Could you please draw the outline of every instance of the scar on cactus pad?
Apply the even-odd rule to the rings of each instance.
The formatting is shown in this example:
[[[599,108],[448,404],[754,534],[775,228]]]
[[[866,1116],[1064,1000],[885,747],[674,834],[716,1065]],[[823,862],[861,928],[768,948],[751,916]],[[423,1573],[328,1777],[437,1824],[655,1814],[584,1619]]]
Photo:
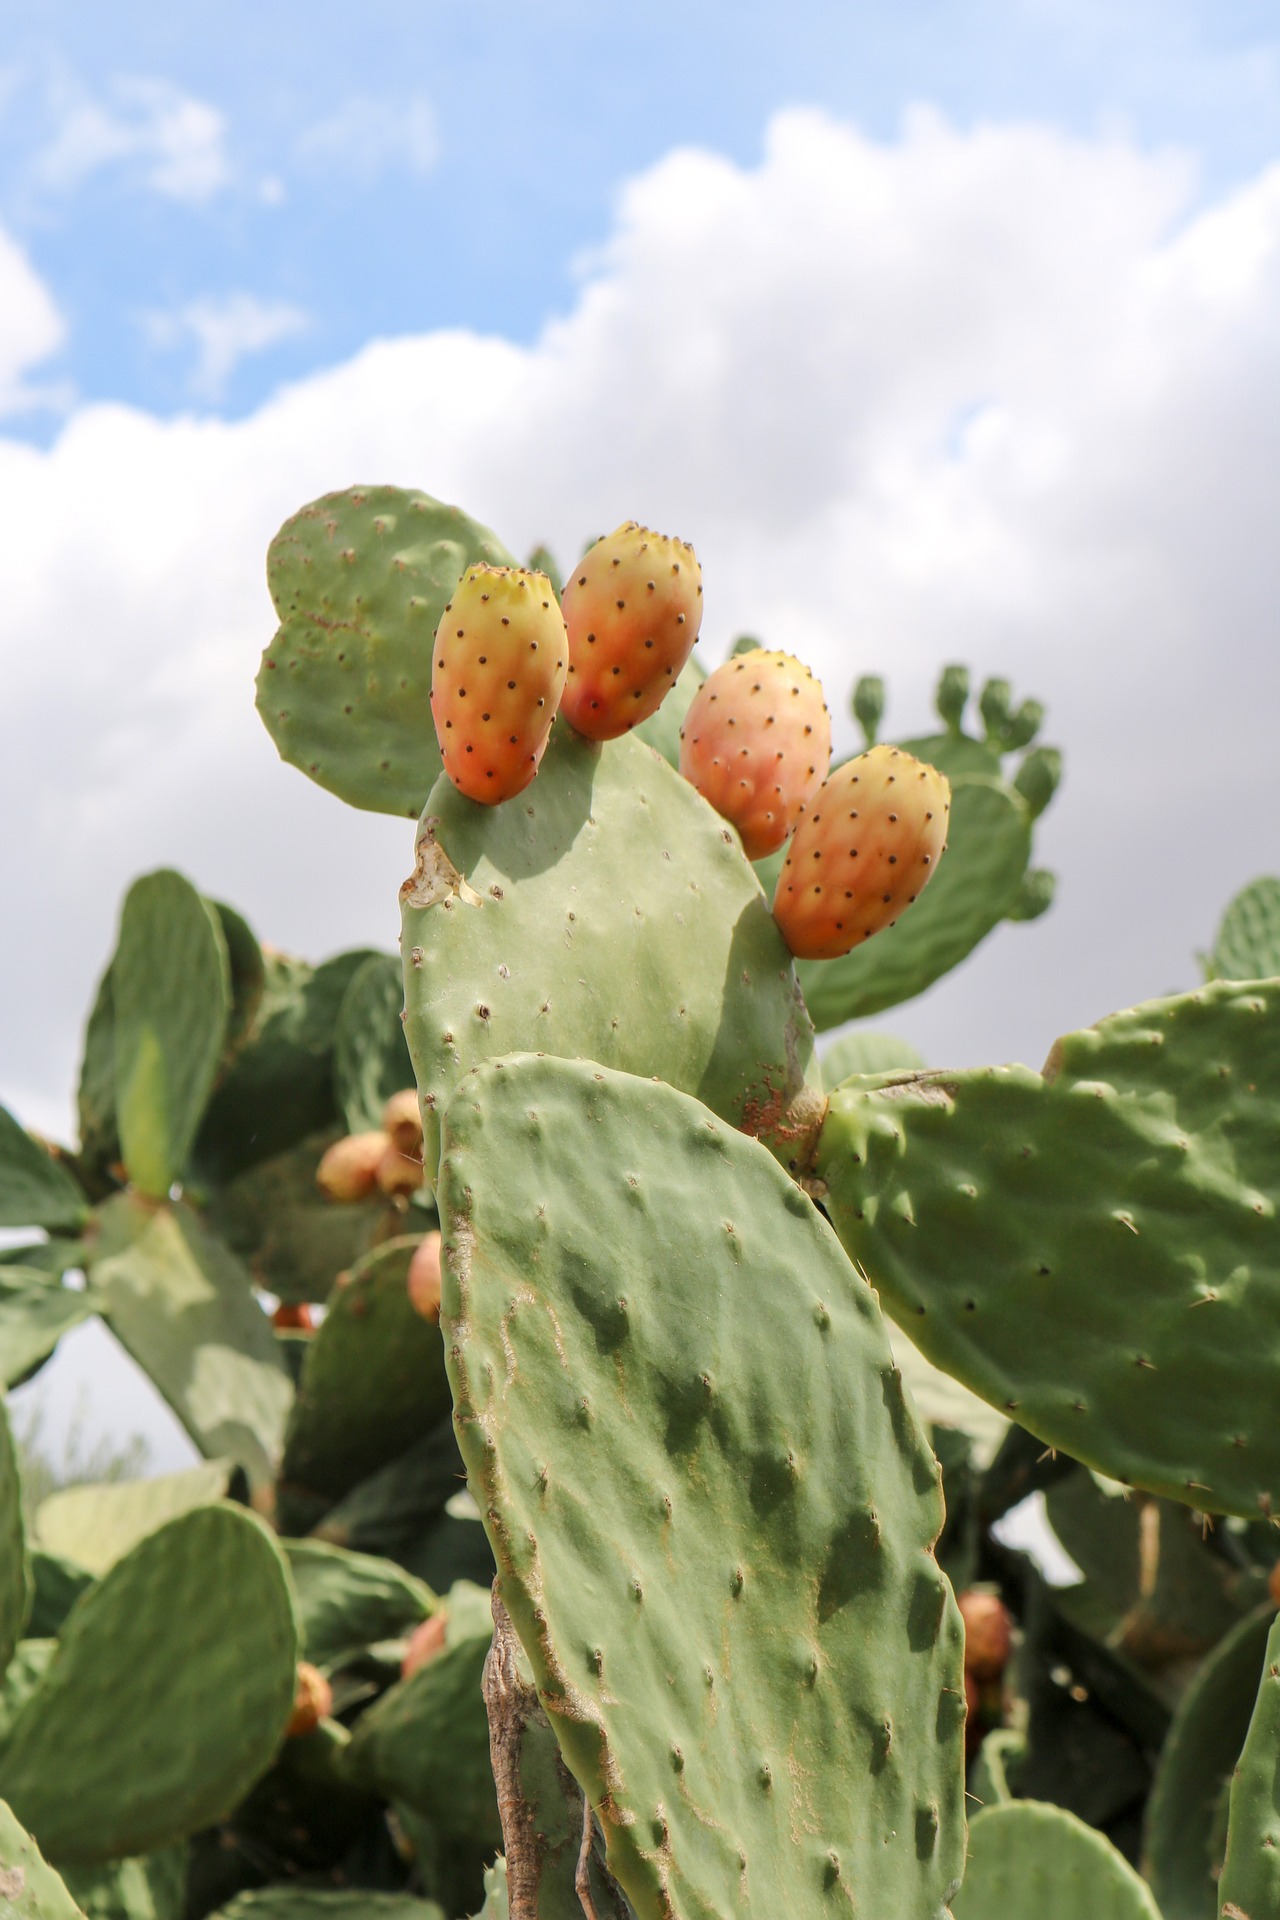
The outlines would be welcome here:
[[[618,738],[655,713],[687,661],[699,633],[702,611],[701,569],[692,545],[627,522],[589,549],[566,584],[562,602],[569,647],[568,678],[561,704],[565,717],[578,732],[598,742]]]
[[[537,772],[565,685],[568,656],[566,626],[549,579],[542,573],[479,564],[468,569],[444,609],[435,636],[430,701],[443,767],[457,789],[481,804],[495,805],[524,791]]]
[[[830,720],[820,684],[808,668],[788,653],[755,649],[732,657],[710,675],[694,696],[680,731],[680,771],[718,812],[738,829],[747,858],[755,862],[776,851],[791,835],[804,807],[813,800],[828,774],[831,749]]]

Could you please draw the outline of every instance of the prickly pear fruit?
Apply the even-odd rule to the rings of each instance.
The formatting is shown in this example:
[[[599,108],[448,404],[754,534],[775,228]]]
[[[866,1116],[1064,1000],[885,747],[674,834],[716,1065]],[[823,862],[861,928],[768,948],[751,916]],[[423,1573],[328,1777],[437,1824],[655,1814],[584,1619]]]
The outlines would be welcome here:
[[[702,610],[701,568],[691,545],[628,522],[590,548],[572,572],[561,600],[569,642],[569,670],[560,708],[571,725],[587,738],[603,741],[619,737],[656,712],[686,662],[698,635]]]
[[[477,564],[468,569],[454,591],[436,629],[430,701],[444,769],[456,788],[474,801],[493,806],[522,792],[536,774],[564,688],[569,656],[564,621],[549,579],[542,573]]]
[[[1010,1615],[997,1594],[971,1588],[956,1597],[965,1628],[964,1668],[967,1674],[980,1684],[998,1680],[1003,1673],[1011,1652],[1012,1632]]]
[[[837,958],[882,928],[891,926],[926,885],[944,851],[951,790],[945,776],[899,748],[881,744],[836,768],[802,814],[779,876],[773,904],[774,917],[793,955],[809,959]]]
[[[1268,1576],[1268,1590],[1271,1602],[1280,1609],[1280,1560],[1272,1566]]]
[[[399,1152],[407,1155],[421,1157],[423,1138],[423,1128],[417,1093],[412,1088],[396,1092],[386,1103],[381,1118],[383,1129]]]
[[[366,1198],[377,1184],[377,1170],[390,1145],[388,1136],[380,1130],[347,1136],[330,1146],[320,1160],[316,1174],[316,1184],[329,1199],[339,1202],[353,1202]]]
[[[439,1322],[441,1295],[441,1233],[433,1230],[425,1235],[415,1250],[410,1262],[407,1277],[407,1288],[411,1304],[417,1313],[430,1322]]]
[[[423,1185],[423,1165],[420,1157],[403,1154],[389,1141],[376,1169],[376,1184],[384,1194],[392,1198],[417,1191]]]
[[[754,862],[777,850],[791,834],[805,804],[812,800],[828,773],[831,745],[830,722],[820,684],[807,667],[788,653],[758,649],[731,658],[713,672],[694,694],[680,731],[680,772],[740,834],[746,856]]]
[[[444,1649],[446,1641],[446,1620],[443,1612],[438,1612],[420,1623],[410,1635],[402,1661],[401,1674],[404,1680],[436,1658]]]
[[[298,1304],[282,1303],[275,1308],[272,1314],[272,1325],[278,1331],[314,1331],[315,1321],[311,1307],[304,1303]]]
[[[304,1661],[298,1663],[294,1705],[285,1729],[285,1738],[297,1738],[310,1733],[331,1713],[333,1701],[330,1683],[314,1665]]]

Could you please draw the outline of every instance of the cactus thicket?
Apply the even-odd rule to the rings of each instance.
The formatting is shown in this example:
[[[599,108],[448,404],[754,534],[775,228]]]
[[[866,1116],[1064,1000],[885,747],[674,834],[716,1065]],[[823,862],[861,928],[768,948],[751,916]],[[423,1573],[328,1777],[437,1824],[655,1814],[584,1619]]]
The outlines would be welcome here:
[[[867,750],[829,770],[824,697],[806,666],[745,636],[710,679],[697,658],[703,579],[693,548],[627,522],[561,577],[545,548],[523,569],[487,528],[424,494],[360,486],[303,507],[272,542],[267,571],[280,622],[258,678],[259,709],[283,756],[349,804],[417,818],[397,955],[358,949],[315,966],[262,945],[240,915],[167,870],[135,883],[86,1028],[76,1148],[42,1142],[1,1111],[0,1369],[17,1388],[89,1314],[101,1315],[181,1420],[203,1464],[134,1488],[62,1491],[26,1511],[17,1456],[0,1426],[0,1892],[17,1913],[164,1920],[385,1913],[389,1920],[723,1920],[723,1915],[1258,1920],[1275,1907],[1277,1451],[1271,1409],[1280,1264],[1275,1136],[1280,1079],[1276,882],[1259,881],[1230,906],[1201,984],[1060,1039],[1043,1067],[927,1068],[902,1040],[850,1023],[905,1001],[1053,896],[1032,841],[1063,771],[1038,702],[988,678],[971,732],[968,670],[944,669],[933,733],[887,734],[885,682],[864,673],[852,698]],[[1032,1496],[1080,1575],[1053,1586],[1011,1528]]]

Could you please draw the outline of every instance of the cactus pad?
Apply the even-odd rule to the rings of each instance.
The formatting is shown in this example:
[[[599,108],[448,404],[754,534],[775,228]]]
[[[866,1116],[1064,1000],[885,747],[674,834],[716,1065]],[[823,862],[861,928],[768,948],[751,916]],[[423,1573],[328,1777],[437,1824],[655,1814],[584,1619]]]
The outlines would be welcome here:
[[[0,1903],[6,1920],[84,1920],[81,1912],[58,1873],[46,1863],[37,1844],[20,1824],[4,1801],[0,1799]]]
[[[0,1397],[0,1676],[8,1666],[24,1628],[32,1596],[24,1533],[21,1488],[17,1458],[3,1401]]]
[[[377,485],[330,494],[301,509],[278,531],[267,554],[268,583],[281,626],[264,654],[258,678],[258,710],[282,757],[352,806],[403,816],[416,817],[441,767],[429,702],[433,637],[445,603],[469,564],[515,565],[513,558],[489,530],[426,494]]]
[[[894,1313],[928,1357],[1045,1441],[1119,1479],[1206,1510],[1256,1516],[1280,1507],[1280,1433],[1272,1416],[1280,1307],[1280,1172],[1274,1147],[1280,1082],[1280,981],[1243,989],[1225,982],[1121,1012],[1057,1042],[1043,1076],[1020,1067],[900,1076],[834,1093],[814,1164],[837,1232]]]
[[[1280,1622],[1273,1622],[1269,1635],[1257,1699],[1230,1790],[1226,1853],[1219,1890],[1224,1920],[1257,1920],[1280,1912]]]
[[[799,999],[792,962],[737,839],[691,786],[640,741],[626,738],[601,748],[558,722],[537,780],[520,798],[494,809],[476,808],[443,780],[434,788],[420,834],[416,873],[402,889],[407,1032],[424,1109],[427,1180],[439,1159],[439,1112],[470,1065],[513,1050],[536,1049],[664,1078],[791,1158],[797,1136],[821,1102],[804,1084],[815,1075],[811,1024]],[[621,955],[628,969],[625,1009],[618,996]]]
[[[104,1573],[149,1534],[177,1516],[224,1499],[236,1481],[244,1489],[244,1475],[231,1460],[204,1462],[186,1470],[147,1479],[124,1480],[117,1483],[73,1485],[54,1492],[40,1503],[34,1527],[42,1547],[97,1575]]]
[[[955,1920],[1083,1920],[1162,1920],[1145,1883],[1106,1837],[1060,1807],[1027,1800],[981,1811],[970,1823],[968,1856],[963,1886],[951,1905]]]
[[[413,1085],[413,1070],[404,1036],[402,1016],[404,1001],[403,973],[398,959],[388,955],[371,955],[353,976],[340,1005],[336,1029],[334,1070],[336,1097],[349,1134],[379,1129],[384,1105],[391,1095]]]
[[[881,1920],[913,1920],[937,1910],[962,1867],[962,1686],[957,1612],[930,1550],[943,1520],[937,1469],[904,1396],[873,1295],[850,1268],[819,1212],[767,1153],[682,1092],[590,1064],[524,1056],[483,1066],[461,1084],[446,1113],[440,1192],[446,1230],[444,1314],[460,1444],[499,1564],[499,1586],[565,1758],[603,1825],[608,1865],[641,1919],[784,1912],[798,1920],[850,1903]]]
[[[80,1186],[52,1154],[23,1129],[6,1109],[0,1106],[0,1228],[40,1227],[55,1230],[77,1230],[88,1216],[88,1204]]]
[[[430,1589],[385,1559],[352,1552],[320,1541],[294,1540],[283,1544],[293,1582],[304,1656],[322,1669],[334,1666],[359,1649],[376,1642],[400,1638],[436,1610],[436,1598]]]
[[[218,1505],[189,1512],[147,1537],[75,1606],[50,1666],[0,1738],[0,1779],[18,1817],[28,1823],[52,1858],[89,1863],[148,1851],[222,1817],[268,1765],[293,1702],[297,1637],[283,1558],[261,1522],[238,1508]]]
[[[53,1351],[62,1335],[97,1311],[102,1303],[92,1291],[69,1289],[46,1273],[20,1265],[0,1265],[0,1386],[9,1387],[18,1384]]]
[[[212,1916],[210,1920],[446,1920],[442,1908],[432,1901],[401,1893],[373,1892],[361,1889],[344,1890],[277,1884],[241,1894]]]
[[[1212,969],[1217,977],[1241,980],[1280,976],[1280,878],[1264,877],[1253,882],[1234,897],[1227,908],[1218,932],[1212,956]]]

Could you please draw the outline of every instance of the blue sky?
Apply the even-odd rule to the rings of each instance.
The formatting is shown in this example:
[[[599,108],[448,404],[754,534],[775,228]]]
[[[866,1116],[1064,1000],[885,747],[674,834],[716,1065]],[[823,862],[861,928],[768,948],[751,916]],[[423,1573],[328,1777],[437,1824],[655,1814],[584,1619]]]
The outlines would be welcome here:
[[[910,0],[910,4],[757,0],[630,9],[588,0],[363,1],[361,7],[226,0],[216,8],[160,8],[147,0],[91,8],[81,0],[9,0],[0,52],[0,221],[51,293],[64,321],[63,341],[30,382],[37,399],[4,429],[46,445],[75,401],[118,398],[164,415],[193,407],[242,416],[281,382],[342,361],[373,337],[462,325],[525,342],[572,304],[580,262],[606,239],[620,186],[676,146],[697,143],[745,165],[757,163],[769,114],[786,105],[819,105],[880,140],[894,137],[911,102],[929,101],[963,129],[985,119],[1037,121],[1088,137],[1121,132],[1146,150],[1172,144],[1194,156],[1204,197],[1244,180],[1280,150],[1280,15],[1273,0]]]

